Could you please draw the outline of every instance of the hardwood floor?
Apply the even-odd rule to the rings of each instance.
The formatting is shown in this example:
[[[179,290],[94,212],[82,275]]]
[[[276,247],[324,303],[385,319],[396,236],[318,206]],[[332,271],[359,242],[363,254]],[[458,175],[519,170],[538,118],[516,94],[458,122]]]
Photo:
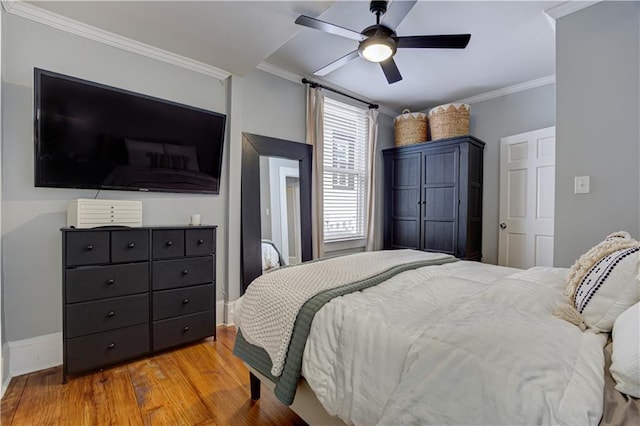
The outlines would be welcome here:
[[[260,401],[251,402],[249,390],[249,373],[243,363],[232,354],[235,337],[235,327],[217,327],[218,340],[207,339],[195,344],[85,375],[70,376],[67,384],[61,385],[61,366],[13,378],[1,402],[1,422],[2,426],[17,425],[251,425],[307,425],[302,419],[276,399],[270,391],[263,390]]]

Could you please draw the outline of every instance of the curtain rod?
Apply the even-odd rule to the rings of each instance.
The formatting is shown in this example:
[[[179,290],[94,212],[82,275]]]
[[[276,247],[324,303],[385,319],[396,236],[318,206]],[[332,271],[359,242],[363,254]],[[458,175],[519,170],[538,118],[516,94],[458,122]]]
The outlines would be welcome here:
[[[349,98],[368,105],[369,109],[378,109],[380,105],[370,103],[361,99],[355,97],[340,91],[323,85],[305,78],[301,80],[303,84],[309,84],[313,88],[319,87],[333,92]]]

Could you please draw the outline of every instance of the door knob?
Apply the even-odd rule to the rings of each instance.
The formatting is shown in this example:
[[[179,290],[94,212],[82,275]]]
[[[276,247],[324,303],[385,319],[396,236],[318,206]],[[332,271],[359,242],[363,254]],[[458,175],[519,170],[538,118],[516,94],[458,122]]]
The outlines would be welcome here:
[[[499,227],[502,229],[506,229],[507,226],[506,223],[502,222],[504,223],[500,223]]]

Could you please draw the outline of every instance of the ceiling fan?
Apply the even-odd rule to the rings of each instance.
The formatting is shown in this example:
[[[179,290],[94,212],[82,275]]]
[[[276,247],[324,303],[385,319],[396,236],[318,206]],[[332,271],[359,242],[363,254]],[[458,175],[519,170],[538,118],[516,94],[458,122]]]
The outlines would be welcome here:
[[[401,81],[402,77],[393,57],[398,48],[443,48],[462,49],[466,47],[470,39],[471,34],[433,35],[412,36],[398,37],[394,30],[402,21],[413,7],[418,0],[406,1],[396,0],[392,2],[389,12],[387,14],[387,0],[370,2],[370,11],[376,15],[376,24],[366,28],[359,33],[355,31],[313,18],[303,15],[298,17],[294,23],[311,28],[352,39],[359,42],[358,49],[336,60],[322,68],[314,72],[314,75],[324,76],[360,56],[369,61],[379,63],[389,84]],[[381,23],[381,15],[385,15],[384,19]]]

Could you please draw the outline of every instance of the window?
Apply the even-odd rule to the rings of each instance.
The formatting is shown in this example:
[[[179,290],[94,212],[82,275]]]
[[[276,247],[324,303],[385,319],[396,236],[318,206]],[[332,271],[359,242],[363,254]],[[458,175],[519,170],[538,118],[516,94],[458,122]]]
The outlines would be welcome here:
[[[365,226],[366,188],[368,130],[367,111],[329,98],[325,98],[324,109],[324,174],[323,178],[324,226],[324,242],[364,238]]]

